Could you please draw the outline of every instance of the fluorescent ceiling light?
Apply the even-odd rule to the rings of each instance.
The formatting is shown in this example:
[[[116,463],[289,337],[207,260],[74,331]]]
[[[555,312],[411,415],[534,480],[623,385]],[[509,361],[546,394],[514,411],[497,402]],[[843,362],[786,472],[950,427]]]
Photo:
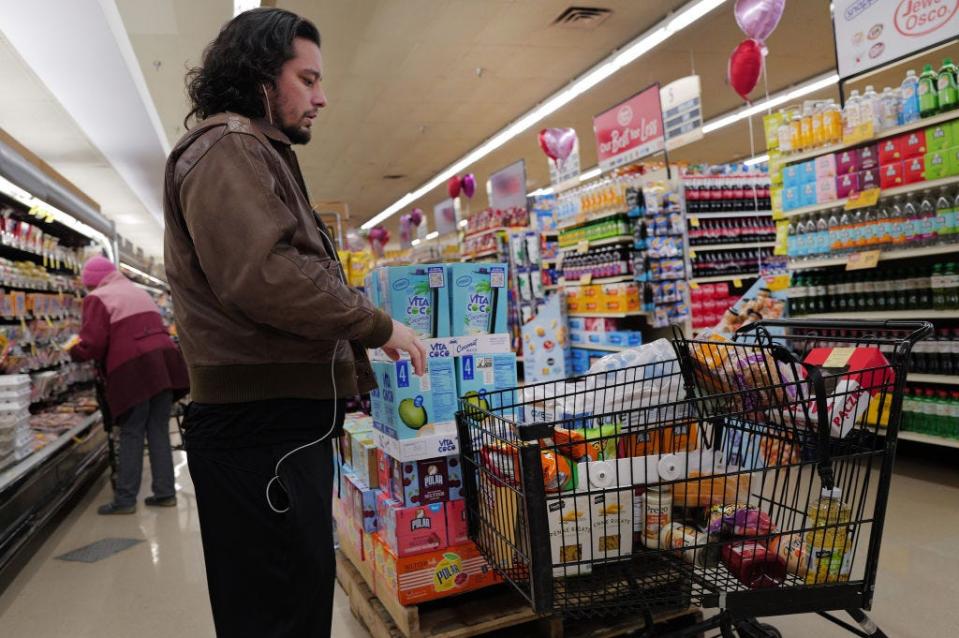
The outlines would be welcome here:
[[[38,209],[41,218],[51,219],[60,223],[99,243],[106,252],[108,257],[112,260],[114,259],[113,244],[106,236],[63,211],[32,195],[23,189],[4,178],[0,175],[0,192],[19,202],[30,209]]]
[[[460,221],[459,220],[458,226],[461,228],[465,228],[467,225],[468,227],[468,220],[464,219]]]
[[[764,154],[762,155],[756,156],[744,161],[744,165],[749,166],[753,166],[765,162],[769,160],[769,154]]]
[[[549,187],[543,187],[534,191],[528,194],[531,197],[537,197],[542,196],[549,195],[553,193],[553,189],[550,185]]]
[[[420,244],[422,240],[418,239],[413,239],[411,243],[412,246],[416,246]]]
[[[233,13],[234,17],[248,10],[260,7],[260,0],[234,0],[233,4],[234,6],[234,11]]]
[[[435,239],[439,236],[439,232],[438,231],[434,231],[429,233],[425,236],[425,240],[429,241]]]
[[[736,110],[713,119],[703,125],[703,133],[707,134],[751,116],[793,101],[807,95],[829,87],[838,84],[839,80],[838,74],[834,72],[829,72],[808,81],[794,88],[779,92],[771,96],[766,100]]]
[[[161,285],[166,286],[167,284],[166,282],[137,268],[134,267],[124,262],[120,262],[120,267],[129,271],[135,274]]]
[[[601,174],[601,169],[597,166],[590,169],[583,173],[579,177],[579,181],[581,182],[593,179]]]
[[[362,229],[370,229],[384,221],[413,201],[417,200],[462,171],[569,103],[577,97],[660,44],[679,31],[689,26],[723,3],[727,0],[693,0],[637,38],[593,67],[566,87],[556,92],[531,110],[521,116],[480,145],[436,175],[430,180],[388,207],[362,225]]]

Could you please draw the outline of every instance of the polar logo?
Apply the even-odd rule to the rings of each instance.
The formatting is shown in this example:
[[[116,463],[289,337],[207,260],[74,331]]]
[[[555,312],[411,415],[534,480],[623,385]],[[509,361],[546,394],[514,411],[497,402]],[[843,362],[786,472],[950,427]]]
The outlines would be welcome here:
[[[625,127],[629,125],[633,118],[633,112],[630,106],[624,104],[619,110],[616,115],[617,123],[621,126]]]
[[[895,11],[894,22],[897,31],[903,35],[913,37],[925,35],[934,32],[948,23],[954,16],[959,8],[959,0],[902,0]]]
[[[861,14],[867,9],[878,2],[878,0],[858,0],[850,5],[844,12],[844,16],[845,20],[850,21],[854,19]]]

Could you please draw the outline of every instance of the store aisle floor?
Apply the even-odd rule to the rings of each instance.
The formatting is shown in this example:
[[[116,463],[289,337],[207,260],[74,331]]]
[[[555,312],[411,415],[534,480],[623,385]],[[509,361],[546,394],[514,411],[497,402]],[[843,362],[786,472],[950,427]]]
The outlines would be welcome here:
[[[6,638],[156,638],[174,636],[196,638],[213,637],[195,502],[184,455],[178,451],[175,456],[179,497],[177,509],[151,509],[140,505],[135,516],[103,517],[96,515],[96,507],[110,498],[110,489],[105,477],[89,492],[0,597],[0,633]],[[959,573],[959,555],[956,551],[955,530],[959,528],[959,477],[954,458],[937,462],[911,454],[901,454],[893,482],[873,619],[893,638],[912,638],[952,635],[959,624],[959,609],[956,605],[955,574]],[[144,541],[95,563],[65,562],[54,557],[104,538],[130,538]],[[771,619],[786,637],[846,638],[851,635],[814,616]],[[338,638],[364,638],[369,634],[353,619],[345,596],[338,589],[335,604],[333,637]]]

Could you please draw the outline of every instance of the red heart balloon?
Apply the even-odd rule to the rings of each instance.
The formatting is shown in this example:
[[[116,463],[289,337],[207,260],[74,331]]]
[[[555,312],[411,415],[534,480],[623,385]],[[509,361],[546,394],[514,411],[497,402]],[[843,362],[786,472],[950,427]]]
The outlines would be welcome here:
[[[755,88],[761,73],[763,61],[763,57],[761,44],[753,39],[746,39],[738,45],[729,58],[727,76],[729,83],[738,95],[748,102],[748,94]]]
[[[448,181],[447,185],[448,193],[451,198],[455,198],[459,195],[461,188],[460,178],[457,176],[452,176]]]

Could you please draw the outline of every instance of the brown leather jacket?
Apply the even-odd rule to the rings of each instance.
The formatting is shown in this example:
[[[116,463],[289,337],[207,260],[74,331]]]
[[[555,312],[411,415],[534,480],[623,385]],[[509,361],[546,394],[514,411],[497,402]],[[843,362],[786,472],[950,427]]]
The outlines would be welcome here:
[[[376,386],[364,347],[379,347],[391,337],[392,319],[342,280],[342,268],[331,241],[312,210],[298,164],[287,136],[264,120],[255,120],[225,112],[202,121],[179,141],[167,161],[164,193],[165,229],[165,261],[183,353],[189,368],[192,397],[197,402],[225,403],[277,398],[333,398],[365,392]]]

